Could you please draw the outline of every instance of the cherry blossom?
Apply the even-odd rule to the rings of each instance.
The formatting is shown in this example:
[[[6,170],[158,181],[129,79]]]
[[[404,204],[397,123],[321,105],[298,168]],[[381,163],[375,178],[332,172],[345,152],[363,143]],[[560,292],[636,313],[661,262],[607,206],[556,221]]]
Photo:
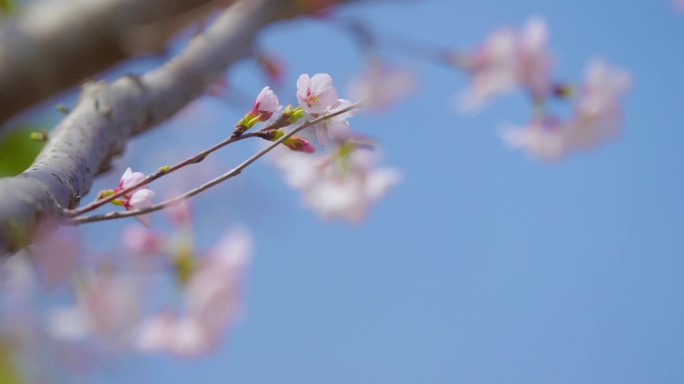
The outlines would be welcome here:
[[[129,166],[125,171],[121,178],[118,186],[115,190],[117,191],[122,190],[131,186],[141,181],[145,178],[144,174],[140,172],[133,172]]]
[[[414,73],[408,70],[398,69],[379,64],[373,64],[355,80],[351,82],[348,88],[348,92],[354,100],[362,101],[364,106],[372,110],[379,110],[387,108],[396,101],[410,94],[416,88],[416,82]]]
[[[125,249],[132,254],[141,256],[154,255],[163,251],[164,239],[161,235],[143,226],[133,224],[126,227],[122,234],[122,242]]]
[[[329,146],[331,141],[334,143],[341,144],[348,140],[352,134],[351,128],[349,124],[348,119],[356,114],[359,110],[355,109],[340,114],[324,120],[316,124],[315,125],[316,136],[320,144],[325,147]],[[328,114],[339,111],[352,105],[351,101],[344,99],[338,99],[335,103],[326,109],[325,113]]]
[[[139,187],[125,194],[123,199],[118,202],[122,205],[128,210],[135,209],[144,209],[150,207],[153,203],[152,198],[155,194],[153,191],[144,187]],[[141,181],[145,178],[145,174],[138,172],[133,172],[129,166],[120,179],[119,186],[113,192],[117,192],[127,188]],[[136,219],[147,226],[151,225],[149,218],[145,215],[137,215]]]
[[[369,151],[360,149],[351,149],[351,145],[347,144],[337,149],[334,153],[320,156],[313,156],[283,151],[278,151],[275,157],[275,165],[284,172],[286,181],[291,187],[302,191],[304,203],[326,219],[341,219],[356,222],[365,217],[371,205],[385,194],[389,189],[400,181],[401,175],[396,169],[388,168],[375,168],[375,157]]]
[[[319,114],[323,113],[330,107],[337,102],[338,97],[336,89],[333,85],[333,81],[330,75],[323,73],[319,73],[310,78],[308,74],[302,74],[297,81],[297,91],[296,95],[299,103],[303,110],[312,114]]]
[[[271,118],[272,114],[276,112],[281,108],[278,98],[269,86],[265,86],[258,95],[254,103],[253,109],[250,113],[251,115],[258,116],[260,121],[265,121]]]
[[[244,230],[232,230],[225,234],[217,244],[206,256],[200,266],[191,277],[184,292],[185,311],[181,314],[166,311],[154,316],[143,323],[137,332],[136,345],[142,351],[150,353],[157,352],[166,352],[184,356],[192,356],[207,352],[219,342],[226,328],[238,319],[243,275],[250,258],[252,243],[250,236]]]
[[[116,274],[112,271],[100,271],[87,274],[81,279],[76,292],[76,306],[55,310],[51,315],[48,326],[49,332],[56,338],[69,341],[74,341],[88,337],[97,337],[117,343],[125,343],[130,331],[138,324],[140,316],[140,294],[133,280],[121,274]]]
[[[506,29],[496,31],[489,36],[482,45],[471,54],[466,57],[466,69],[470,71],[471,81],[470,88],[463,94],[460,102],[463,109],[476,109],[493,97],[512,90],[518,87],[525,87],[535,100],[543,97],[550,91],[550,73],[552,61],[546,46],[548,35],[546,26],[543,20],[539,18],[530,18],[521,31]]]
[[[619,132],[621,117],[620,99],[629,88],[631,84],[630,77],[625,71],[611,68],[608,64],[600,60],[594,60],[587,66],[586,79],[576,104],[573,115],[565,121],[552,118],[536,119],[523,128],[506,130],[503,134],[504,140],[512,147],[526,150],[531,156],[546,160],[556,160],[574,150],[591,148],[615,136]]]
[[[82,248],[81,242],[74,232],[59,231],[47,236],[30,248],[29,255],[30,260],[35,263],[42,281],[45,286],[51,288],[55,287],[67,281],[73,272],[77,269]]]
[[[525,150],[530,156],[544,160],[557,160],[564,156],[570,149],[566,132],[571,129],[569,126],[564,125],[558,121],[545,120],[534,120],[527,125],[519,128],[508,128],[502,134],[503,139],[511,148]]]

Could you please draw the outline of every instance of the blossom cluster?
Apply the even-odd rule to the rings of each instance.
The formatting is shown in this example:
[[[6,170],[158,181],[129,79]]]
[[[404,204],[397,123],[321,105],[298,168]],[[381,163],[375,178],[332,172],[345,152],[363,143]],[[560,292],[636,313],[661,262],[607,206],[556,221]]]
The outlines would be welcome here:
[[[545,23],[540,18],[531,18],[521,30],[503,29],[494,32],[472,52],[459,57],[459,64],[469,72],[471,86],[461,95],[460,106],[465,109],[478,108],[494,97],[518,89],[523,89],[531,98],[533,105],[533,115],[529,122],[520,128],[508,128],[503,133],[503,138],[511,147],[523,149],[532,156],[547,160],[556,160],[573,151],[592,147],[616,135],[619,130],[621,115],[620,99],[630,87],[630,77],[626,72],[612,67],[603,60],[594,60],[588,66],[584,83],[578,87],[554,81],[552,76],[553,60],[547,46],[548,32]],[[558,117],[550,111],[549,104],[552,99],[572,102],[572,115],[564,119]]]
[[[287,107],[276,121],[286,120],[288,124],[303,118],[310,120],[334,114],[314,124],[309,132],[303,132],[304,136],[313,136],[326,153],[312,156],[316,147],[303,137],[294,135],[282,143],[291,150],[275,150],[274,163],[282,170],[289,185],[302,192],[304,203],[325,218],[358,221],[364,217],[373,202],[381,197],[400,180],[400,174],[396,169],[375,167],[375,157],[366,143],[362,143],[352,129],[349,120],[359,111],[352,108],[353,102],[340,97],[330,74],[320,73],[311,76],[303,73],[297,80],[296,98],[299,104],[297,108]],[[250,122],[265,121],[281,108],[276,95],[267,86],[256,98],[253,109],[237,124],[236,130],[240,135],[253,126]],[[272,130],[261,130],[258,136],[274,142],[285,134],[281,129]]]
[[[177,230],[173,236],[166,236],[149,228],[134,223],[123,231],[122,240],[126,253],[132,257],[135,264],[160,267],[164,270],[170,269],[181,292],[177,305],[165,307],[150,315],[145,314],[145,296],[141,295],[143,284],[151,285],[141,279],[139,274],[127,273],[111,265],[85,271],[77,281],[75,304],[52,311],[48,323],[49,334],[58,339],[71,342],[93,339],[121,348],[147,353],[167,353],[184,357],[200,355],[212,350],[220,341],[227,328],[239,318],[242,287],[245,270],[251,257],[251,236],[243,229],[228,229],[218,243],[207,252],[196,251],[193,243],[190,208],[186,200],[166,210],[170,220]]]

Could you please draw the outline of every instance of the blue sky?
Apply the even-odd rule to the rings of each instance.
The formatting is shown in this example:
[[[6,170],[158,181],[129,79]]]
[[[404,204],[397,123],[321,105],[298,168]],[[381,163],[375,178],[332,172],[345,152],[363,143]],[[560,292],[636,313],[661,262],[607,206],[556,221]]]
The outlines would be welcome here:
[[[510,0],[431,0],[348,7],[340,15],[355,17],[414,41],[457,49],[475,46],[488,32],[503,25],[520,27],[529,15],[540,15],[548,22],[559,78],[579,80],[589,59],[599,56],[631,72],[635,86],[625,99],[625,120],[620,137],[594,151],[577,153],[556,164],[541,163],[506,148],[496,133],[504,122],[524,124],[529,110],[520,94],[501,98],[475,116],[458,115],[449,102],[467,82],[461,73],[389,50],[382,52],[394,63],[418,69],[420,91],[383,114],[362,114],[353,121],[355,128],[378,139],[383,147],[384,163],[402,169],[405,179],[358,225],[322,222],[300,204],[298,194],[286,188],[278,172],[263,161],[236,180],[195,199],[200,243],[207,248],[229,225],[242,224],[253,230],[257,246],[246,289],[245,315],[214,356],[188,361],[156,356],[123,362],[99,377],[101,383],[352,383],[356,384],[451,383],[483,384],[506,383],[684,383],[684,158],[683,49],[684,15],[666,0],[625,2],[614,0],[561,2]],[[294,102],[294,81],[300,73],[330,72],[341,90],[363,67],[363,60],[349,36],[322,21],[297,21],[268,28],[259,43],[283,57],[290,72],[280,95],[283,102]],[[206,98],[154,133],[136,139],[119,165],[151,170],[221,139],[241,113],[224,100]],[[252,97],[266,84],[252,64],[244,63],[230,71],[231,84]],[[255,150],[248,142],[210,158],[209,173],[227,169]],[[84,229],[104,245],[115,243],[121,223],[104,223]],[[94,188],[119,179],[114,172]],[[150,156],[149,146],[165,150]],[[137,64],[140,69],[155,62],[150,60]]]

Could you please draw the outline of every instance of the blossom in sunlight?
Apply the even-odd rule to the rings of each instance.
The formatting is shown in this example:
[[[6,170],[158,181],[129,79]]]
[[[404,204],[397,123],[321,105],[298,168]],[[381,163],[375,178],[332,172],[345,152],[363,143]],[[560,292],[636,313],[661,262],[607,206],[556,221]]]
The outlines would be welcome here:
[[[165,239],[159,234],[143,226],[132,224],[125,228],[122,235],[122,242],[125,249],[132,254],[141,256],[158,254],[163,251]]]
[[[178,314],[168,311],[163,312],[145,321],[138,330],[135,343],[141,351],[152,353],[165,352],[185,356],[192,356],[208,352],[219,343],[226,328],[236,321],[239,315],[243,277],[246,268],[251,256],[252,240],[247,232],[234,230],[226,233],[213,249],[206,255],[198,269],[193,273],[184,291],[184,311]]]
[[[278,151],[275,156],[275,165],[284,172],[286,181],[290,186],[302,192],[304,203],[326,219],[343,219],[356,222],[364,218],[373,203],[384,195],[389,189],[400,181],[400,173],[396,169],[375,167],[375,156],[369,151],[355,148],[347,144],[336,149],[334,153],[318,156],[305,155],[284,151]]]
[[[509,128],[504,131],[502,135],[505,142],[513,149],[520,149],[526,151],[530,156],[544,160],[557,160],[564,156],[569,150],[569,146],[566,130],[572,129],[558,121],[546,120],[534,120],[523,127]]]
[[[129,333],[138,324],[140,316],[140,294],[134,281],[126,276],[117,274],[112,271],[99,271],[87,274],[80,280],[76,290],[76,304],[72,307],[62,308],[54,311],[49,318],[48,329],[49,333],[56,338],[67,341],[75,341],[89,337],[94,337],[120,344],[126,344]]]
[[[573,147],[592,147],[607,138],[615,136],[619,131],[622,115],[620,103],[620,98],[631,88],[631,80],[629,74],[622,70],[612,68],[602,60],[594,60],[587,66],[586,77],[577,103],[573,120],[574,129],[568,139]]]
[[[463,109],[476,109],[493,97],[512,90],[518,87],[524,87],[536,99],[543,98],[551,89],[550,76],[552,60],[547,48],[548,33],[544,21],[538,18],[530,18],[521,31],[506,29],[495,31],[471,54],[466,57],[466,69],[470,72],[471,82],[469,89],[463,94],[460,103]]]
[[[337,102],[338,97],[336,89],[333,85],[333,81],[330,75],[323,73],[319,73],[310,78],[308,74],[302,74],[297,81],[297,90],[296,95],[299,103],[303,110],[312,114],[320,114]]]
[[[144,174],[140,172],[133,172],[129,166],[120,179],[118,187],[116,190],[117,191],[127,188],[141,181],[145,178]]]
[[[593,61],[588,65],[586,79],[575,106],[573,115],[565,121],[552,118],[536,119],[523,128],[505,130],[502,137],[511,147],[525,150],[534,157],[546,160],[556,160],[572,151],[582,149],[591,148],[615,136],[619,131],[621,119],[620,99],[629,88],[631,84],[630,76],[624,71],[614,69],[602,61]]]
[[[182,229],[187,229],[189,230],[192,226],[192,212],[189,201],[188,199],[183,199],[178,203],[168,206],[165,211],[169,219],[177,228]],[[171,196],[177,195],[180,193],[177,193]]]
[[[355,100],[362,101],[364,106],[374,110],[380,110],[388,107],[398,100],[407,96],[416,88],[416,81],[414,73],[408,70],[398,69],[385,66],[381,64],[373,64],[355,80],[350,83],[348,90],[351,97]]]
[[[123,199],[118,201],[118,205],[123,205],[127,210],[136,209],[144,209],[149,207],[153,204],[152,199],[155,193],[151,190],[144,187],[139,187],[125,194]],[[117,192],[130,187],[141,181],[145,178],[145,174],[138,172],[133,172],[129,166],[120,179],[119,186],[113,192]],[[150,222],[146,215],[140,215],[135,218],[145,225],[149,226]]]
[[[78,267],[82,244],[78,237],[72,232],[59,231],[44,238],[29,248],[29,258],[36,266],[42,281],[48,287],[55,287],[67,281]]]
[[[258,116],[260,121],[265,121],[271,118],[272,114],[278,111],[281,107],[278,98],[275,94],[270,88],[271,87],[265,86],[258,95],[254,103],[252,111],[249,113],[255,116]]]
[[[358,110],[354,109],[324,120],[316,124],[315,125],[316,136],[320,144],[325,147],[329,146],[330,142],[341,144],[345,142],[351,137],[352,133],[348,120],[358,112]],[[353,104],[351,101],[344,99],[340,99],[326,109],[325,113],[327,114],[336,112],[346,108]]]

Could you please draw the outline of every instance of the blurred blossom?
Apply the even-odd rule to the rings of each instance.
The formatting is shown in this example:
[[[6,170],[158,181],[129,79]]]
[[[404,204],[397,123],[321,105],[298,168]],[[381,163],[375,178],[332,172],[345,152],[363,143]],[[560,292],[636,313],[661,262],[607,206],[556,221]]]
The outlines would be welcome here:
[[[125,228],[122,234],[122,242],[125,250],[135,255],[142,256],[156,255],[163,251],[163,248],[165,241],[164,237],[148,228],[135,224],[131,224]]]
[[[315,125],[316,136],[320,144],[325,147],[329,146],[331,142],[338,144],[344,143],[346,141],[351,137],[352,132],[348,120],[358,112],[358,109],[354,109],[324,120],[316,124]],[[336,102],[326,109],[325,113],[327,114],[336,112],[346,108],[353,104],[351,101],[344,99],[338,99]]]
[[[30,262],[19,253],[8,259],[0,265],[0,288],[1,298],[4,304],[11,306],[17,304],[26,304],[36,290],[37,282],[35,274],[31,266]]]
[[[52,312],[48,320],[49,333],[60,340],[74,341],[89,337],[95,337],[117,343],[127,343],[130,331],[138,324],[140,317],[140,305],[141,295],[137,285],[133,279],[110,271],[99,271],[86,274],[79,282],[76,288],[76,302],[73,307],[61,308]]]
[[[154,316],[143,323],[137,333],[136,344],[140,351],[154,353],[165,352],[185,356],[192,356],[208,352],[219,343],[226,328],[236,321],[239,314],[243,275],[251,256],[252,242],[250,235],[242,230],[232,230],[225,234],[221,239],[207,254],[199,267],[192,275],[184,291],[184,313],[178,314],[167,311]]]
[[[527,152],[530,156],[545,160],[557,160],[564,156],[568,149],[568,144],[565,138],[567,130],[572,129],[557,121],[545,120],[536,119],[523,127],[508,128],[503,132],[502,137],[509,146],[514,149],[521,149]]]
[[[381,110],[389,107],[396,101],[409,95],[416,88],[416,81],[414,73],[408,70],[392,68],[378,63],[374,63],[356,79],[349,84],[348,92],[352,99],[362,101],[364,106],[372,110]]]
[[[521,31],[502,29],[494,32],[472,53],[466,59],[467,63],[466,68],[470,73],[471,79],[470,87],[461,96],[460,107],[465,110],[477,109],[493,97],[513,90],[518,87],[525,87],[535,100],[542,98],[551,90],[550,73],[552,65],[552,60],[547,48],[548,33],[544,21],[539,18],[530,18]]]
[[[285,72],[285,66],[282,60],[277,56],[271,54],[267,54],[260,52],[255,55],[255,58],[265,73],[270,83],[271,83],[278,87],[282,84]]]
[[[171,223],[175,225],[179,229],[190,229],[192,226],[192,212],[189,201],[188,199],[183,199],[179,203],[166,207],[165,211]]]
[[[82,249],[82,245],[80,240],[74,232],[62,231],[58,231],[48,236],[30,247],[28,253],[30,260],[34,262],[44,285],[51,288],[56,286],[65,282],[78,267],[79,259]]]
[[[619,131],[621,120],[620,98],[627,92],[631,85],[630,76],[623,70],[611,68],[607,63],[596,59],[587,66],[586,79],[576,103],[573,115],[565,121],[560,121],[552,118],[536,119],[523,128],[505,130],[502,137],[511,147],[526,150],[531,156],[547,160],[556,160],[574,150],[591,148],[615,136]]]
[[[320,156],[306,155],[289,151],[279,150],[275,153],[274,159],[276,166],[284,172],[286,182],[292,187],[300,190],[303,194],[303,201],[325,219],[341,219],[357,222],[364,218],[373,203],[384,195],[389,189],[400,181],[401,177],[398,170],[391,168],[375,168],[375,157],[370,151],[359,149],[351,149],[350,145],[345,145],[337,149],[334,153]]]
[[[299,103],[303,110],[312,114],[319,114],[323,113],[330,107],[337,102],[338,98],[337,91],[333,85],[333,81],[330,75],[323,73],[319,73],[310,78],[308,74],[302,74],[297,81],[297,91],[296,95]]]

